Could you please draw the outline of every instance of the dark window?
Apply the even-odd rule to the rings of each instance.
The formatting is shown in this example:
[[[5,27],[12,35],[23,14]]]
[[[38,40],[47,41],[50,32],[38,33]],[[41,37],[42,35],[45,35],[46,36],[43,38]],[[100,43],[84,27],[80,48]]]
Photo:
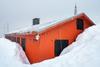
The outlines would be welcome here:
[[[22,38],[21,41],[21,45],[24,51],[25,51],[25,45],[26,41],[25,38]]]
[[[77,29],[80,30],[84,30],[84,21],[81,19],[77,19],[76,25],[77,23]]]
[[[14,41],[14,37],[12,37],[12,41]]]
[[[20,39],[21,38],[17,37],[17,43],[21,44],[20,43]]]
[[[61,52],[64,48],[68,46],[68,40],[55,40],[55,56],[59,56]]]
[[[16,37],[13,37],[13,41],[16,42]]]

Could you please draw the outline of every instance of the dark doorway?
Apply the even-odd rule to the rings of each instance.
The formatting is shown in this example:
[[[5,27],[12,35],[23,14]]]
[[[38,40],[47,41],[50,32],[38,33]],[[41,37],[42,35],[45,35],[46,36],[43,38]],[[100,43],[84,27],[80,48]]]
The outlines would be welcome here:
[[[68,40],[55,40],[55,56],[59,56],[61,52],[64,48],[68,46]]]
[[[20,43],[20,39],[21,38],[17,37],[17,43],[21,44]]]
[[[76,22],[77,28],[79,30],[84,30],[84,23],[83,19],[78,18]]]
[[[16,42],[16,37],[14,37],[14,42]]]
[[[25,51],[25,45],[26,41],[25,38],[21,38],[21,45],[24,51]]]

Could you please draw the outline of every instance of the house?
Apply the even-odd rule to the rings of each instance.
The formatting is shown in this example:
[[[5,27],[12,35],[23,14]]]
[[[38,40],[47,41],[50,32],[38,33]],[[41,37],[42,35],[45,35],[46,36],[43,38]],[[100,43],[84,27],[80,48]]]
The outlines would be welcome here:
[[[63,49],[69,45],[76,40],[76,37],[87,28],[95,24],[83,13],[80,14],[75,16],[74,16],[68,19],[64,19],[59,21],[50,22],[48,23],[35,25],[24,29],[22,29],[18,31],[12,32],[8,34],[5,35],[5,37],[20,44],[25,52],[30,62],[31,63],[35,63],[48,59],[53,58],[57,56],[59,56],[59,55]]]

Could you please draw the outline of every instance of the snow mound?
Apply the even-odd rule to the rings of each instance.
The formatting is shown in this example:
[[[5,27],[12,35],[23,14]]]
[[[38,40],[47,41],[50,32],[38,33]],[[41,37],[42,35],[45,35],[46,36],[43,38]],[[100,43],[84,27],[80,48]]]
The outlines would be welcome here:
[[[99,34],[100,34],[100,30],[99,29],[100,29],[100,25],[95,25],[85,30],[82,34],[79,35],[79,36],[77,37],[76,41],[71,44],[71,45],[64,49],[61,53],[60,55],[62,55],[65,54],[69,52],[73,49],[82,45],[83,44],[85,46],[84,44],[90,43],[92,45],[94,44],[92,42],[96,41],[100,39],[100,35]],[[94,39],[94,37],[97,38],[97,40]],[[99,41],[95,43],[99,44]],[[98,38],[97,37],[98,37]],[[93,40],[93,41],[92,41]]]
[[[0,67],[8,67],[6,66],[11,67],[11,66],[14,67],[17,65],[18,66],[20,66],[16,64],[29,64],[29,62],[25,54],[22,49],[17,43],[13,42],[11,42],[11,41],[4,38],[0,38]]]
[[[53,59],[43,61],[43,62],[38,63],[30,65],[31,64],[24,64],[27,62],[23,62],[20,56],[20,52],[17,50],[16,49],[16,44],[4,38],[0,38],[0,67],[99,67],[100,65],[100,32],[99,28],[100,30],[100,25],[96,25],[94,26],[93,26],[84,31],[83,33],[79,35],[75,42],[74,42],[68,47],[63,50],[60,56]]]

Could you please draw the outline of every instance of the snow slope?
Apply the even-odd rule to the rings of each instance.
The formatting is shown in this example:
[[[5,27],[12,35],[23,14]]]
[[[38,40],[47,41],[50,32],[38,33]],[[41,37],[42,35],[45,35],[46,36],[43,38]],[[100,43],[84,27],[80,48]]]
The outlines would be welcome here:
[[[25,54],[20,46],[16,43],[10,41],[4,38],[0,38],[0,67],[13,67],[24,66],[24,64],[29,64],[29,62]]]
[[[100,30],[100,25],[95,25],[97,26],[93,26],[84,31],[82,34],[80,34],[76,40],[76,42],[74,42],[68,47],[63,50],[60,56],[53,59],[43,61],[43,62],[38,63],[30,65],[31,64],[24,64],[26,63],[22,61],[20,55],[19,57],[19,53],[18,51],[16,55],[16,45],[19,45],[17,44],[16,44],[4,38],[0,38],[0,67],[100,67],[100,32],[99,28]],[[25,61],[27,61],[26,59]]]

